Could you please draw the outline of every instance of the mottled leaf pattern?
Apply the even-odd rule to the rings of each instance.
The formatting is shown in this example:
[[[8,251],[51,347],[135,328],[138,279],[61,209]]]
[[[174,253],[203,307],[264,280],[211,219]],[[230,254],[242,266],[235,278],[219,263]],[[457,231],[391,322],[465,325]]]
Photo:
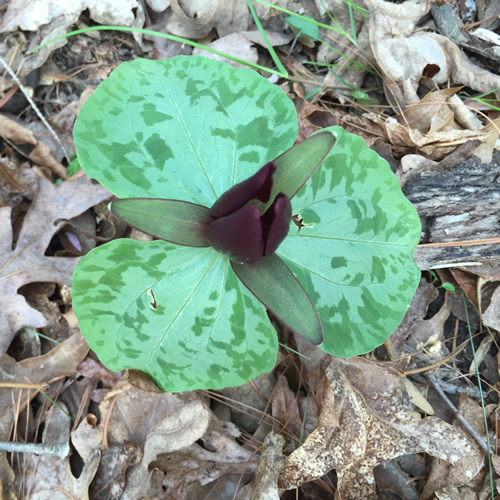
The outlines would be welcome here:
[[[138,59],[120,65],[83,106],[74,128],[75,142],[79,160],[86,174],[96,179],[119,198],[139,197],[179,199],[210,207],[220,195],[234,184],[247,178],[268,161],[273,159],[292,146],[298,131],[295,109],[292,102],[281,89],[250,69],[236,69],[226,64],[199,56],[179,56],[167,60],[157,61]]]
[[[403,195],[388,165],[359,138],[336,127],[329,129],[338,141],[306,184],[300,188],[331,147],[332,139],[326,133],[276,158],[293,145],[298,130],[294,105],[280,89],[251,70],[239,69],[200,56],[182,56],[163,61],[138,60],[120,65],[85,104],[77,120],[74,133],[79,160],[84,171],[119,197],[163,198],[194,203],[208,208],[229,188],[253,175],[267,162],[275,159],[280,169],[275,188],[293,194],[292,210],[299,215],[289,232],[278,251],[316,306],[324,330],[323,350],[344,357],[365,353],[382,343],[401,321],[419,281],[419,271],[411,259],[421,231],[417,213]],[[278,348],[276,334],[261,303],[240,283],[227,258],[210,248],[181,247],[165,241],[116,240],[92,251],[78,263],[73,282],[73,304],[83,334],[99,357],[112,371],[131,367],[149,374],[166,392],[237,386],[273,368]],[[179,241],[167,222],[180,217],[194,243],[205,246],[205,230],[191,227],[200,214],[169,212],[165,223],[161,201],[151,210],[161,216],[147,224],[151,233]],[[292,292],[274,295],[264,288],[265,300],[301,325],[300,308],[284,311],[283,304],[295,303]],[[125,216],[142,224],[148,213],[148,205]],[[320,326],[311,307],[316,332],[309,336],[320,342]],[[126,202],[121,209],[132,208]]]
[[[324,328],[324,341],[321,347],[327,352],[340,357],[349,357],[370,351],[385,341],[398,325],[410,304],[420,278],[420,272],[411,257],[420,237],[420,222],[417,212],[402,193],[398,181],[385,161],[366,146],[362,138],[348,133],[339,127],[327,128],[337,136],[337,141],[322,165],[292,200],[292,211],[303,219],[301,228],[292,225],[290,233],[278,249],[278,253],[296,276],[309,295],[318,310]]]
[[[232,270],[228,259],[209,248],[194,248],[177,246],[164,241],[144,242],[120,239],[97,248],[80,261],[75,272],[73,288],[73,306],[90,346],[109,369],[117,371],[127,368],[139,369],[150,375],[162,389],[172,392],[199,389],[214,389],[238,385],[273,369],[278,348],[276,333],[268,320],[265,309],[238,279]]]

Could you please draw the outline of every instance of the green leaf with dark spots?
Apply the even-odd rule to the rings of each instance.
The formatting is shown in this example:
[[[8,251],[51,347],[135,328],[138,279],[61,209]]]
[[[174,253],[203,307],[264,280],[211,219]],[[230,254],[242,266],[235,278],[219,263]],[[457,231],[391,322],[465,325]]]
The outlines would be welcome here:
[[[165,61],[139,59],[119,65],[84,104],[74,127],[74,137],[79,159],[85,173],[100,182],[119,198],[139,197],[177,199],[210,207],[223,192],[250,176],[268,161],[272,160],[293,145],[298,129],[295,110],[292,102],[280,88],[250,69],[236,69],[227,64],[200,56],[179,56]]]
[[[187,202],[176,200],[137,198],[118,200],[111,203],[110,211],[130,225],[146,233],[169,242],[181,245],[196,247],[209,247],[206,237],[206,231],[209,224],[214,221],[209,215],[209,209],[203,206]]]
[[[419,241],[421,228],[418,214],[402,193],[397,179],[391,171],[388,163],[367,147],[362,138],[346,132],[340,127],[328,128],[337,138],[337,142],[320,167],[292,200],[292,212],[302,218],[300,229],[292,224],[289,234],[278,249],[278,253],[303,286],[318,311],[324,330],[323,350],[335,356],[348,357],[368,352],[383,343],[399,324],[409,306],[420,279],[420,272],[413,260],[413,253]]]
[[[255,296],[261,302],[279,319],[290,329],[313,344],[320,344],[323,339],[323,331],[320,319],[309,297],[300,284],[280,258],[274,254],[267,257],[261,258],[256,264],[243,264],[231,263],[233,269],[238,277]]]
[[[135,369],[143,371],[152,377],[160,388],[172,392],[199,389],[215,389],[240,385],[257,376],[273,369],[278,349],[276,332],[269,322],[265,309],[238,279],[230,267],[229,260],[209,248],[194,248],[177,246],[164,241],[145,242],[119,239],[97,248],[80,260],[74,274],[72,290],[73,306],[81,328],[90,346],[98,355],[101,361],[111,370]]]

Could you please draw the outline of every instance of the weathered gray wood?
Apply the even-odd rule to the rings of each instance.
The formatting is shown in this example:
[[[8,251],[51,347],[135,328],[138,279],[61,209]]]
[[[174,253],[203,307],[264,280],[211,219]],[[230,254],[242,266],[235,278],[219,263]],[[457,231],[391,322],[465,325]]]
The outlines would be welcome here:
[[[449,170],[424,172],[409,182],[404,189],[405,194],[416,208],[421,218],[423,231],[421,243],[429,243],[479,240],[500,237],[500,152],[495,152],[493,160],[490,164],[482,164],[474,157],[458,164]],[[451,267],[451,265],[466,262],[481,262],[500,257],[500,243],[483,245],[444,247],[419,247],[415,254],[415,260],[421,269],[428,269],[432,267]]]

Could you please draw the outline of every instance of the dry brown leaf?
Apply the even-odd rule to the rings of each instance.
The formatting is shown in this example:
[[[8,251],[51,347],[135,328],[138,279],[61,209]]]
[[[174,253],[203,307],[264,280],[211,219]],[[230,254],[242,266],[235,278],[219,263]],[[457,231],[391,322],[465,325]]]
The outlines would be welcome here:
[[[31,130],[23,126],[11,119],[0,113],[0,135],[4,138],[15,142],[21,144],[29,144],[36,145],[37,142]]]
[[[472,139],[457,147],[451,154],[445,156],[440,162],[435,162],[423,156],[411,154],[405,156],[401,158],[401,172],[398,172],[401,186],[403,188],[421,174],[425,172],[436,171],[450,170],[458,164],[472,157],[477,149],[481,144],[481,141],[477,139]],[[421,269],[429,269],[429,267],[421,267]],[[417,265],[419,264],[416,259]]]
[[[58,160],[54,156],[48,145],[43,142],[37,140],[33,132],[30,128],[26,127],[3,115],[0,115],[0,136],[19,144],[29,144],[35,146],[29,156],[31,160],[41,166],[45,166],[62,178],[66,178],[66,170]]]
[[[24,486],[29,493],[29,498],[36,500],[66,500],[70,498],[77,498],[83,500],[89,500],[89,485],[93,479],[101,458],[100,453],[97,451],[87,458],[80,475],[76,478],[72,472],[69,457],[63,459],[50,455],[25,453],[22,461],[15,461],[22,465],[17,475],[18,481],[24,481]],[[42,443],[48,445],[56,445],[60,443],[69,443],[69,438],[71,422],[64,404],[59,402],[57,406],[52,406],[47,417],[42,438]]]
[[[9,4],[7,9],[3,16],[2,31],[7,32],[20,30],[37,32],[33,41],[32,48],[54,39],[65,34],[70,26],[77,23],[82,11],[88,10],[91,18],[99,24],[143,28],[145,17],[143,3],[137,0],[34,0],[27,3],[25,0],[12,0]],[[68,40],[62,39],[47,46],[30,55],[25,57],[20,73],[21,76],[25,76],[43,64],[54,50],[65,45]],[[142,35],[138,33],[132,33],[138,43],[142,45]]]
[[[484,463],[482,456],[481,450],[476,442],[467,436],[470,445],[475,451],[474,456],[465,456],[453,464],[437,459],[432,460],[432,468],[424,489],[419,497],[423,500],[428,500],[433,499],[435,494],[438,498],[448,498],[447,496],[438,496],[438,491],[446,491],[447,488],[461,486],[466,484],[479,486],[482,482],[484,478],[484,473],[478,474]],[[479,403],[461,393],[458,411],[475,430],[485,439],[484,432],[484,419],[481,407]],[[466,498],[466,487],[463,492],[452,498]],[[460,429],[461,424],[456,420],[453,424]],[[457,488],[457,493],[463,490]]]
[[[391,358],[397,359],[405,355],[404,346],[425,316],[426,316],[429,305],[438,297],[439,293],[435,286],[422,278],[408,310],[399,326],[388,339],[385,344]]]
[[[276,384],[276,376],[274,370],[268,373],[260,375],[251,381],[240,386],[221,389],[221,394],[226,398],[230,400],[232,409],[231,414],[231,420],[241,429],[253,434],[258,427],[273,391]]]
[[[65,377],[75,371],[77,366],[87,355],[89,348],[81,333],[76,333],[43,356],[26,359],[17,363],[9,356],[5,354],[0,359],[0,365],[2,369],[2,380],[3,386],[0,391],[0,434],[0,441],[8,441],[11,434],[14,423],[17,416],[13,402],[20,403],[19,412],[25,407],[38,392],[34,390],[37,384],[42,385],[51,380]],[[9,498],[11,485],[14,479],[14,475],[7,461],[5,452],[0,452],[0,480],[3,484],[3,498]],[[15,383],[31,383],[34,387],[30,390],[15,388]]]
[[[439,358],[444,354],[449,352],[442,342],[444,338],[444,325],[451,312],[450,305],[448,304],[447,295],[445,295],[445,300],[443,305],[439,311],[431,318],[426,320],[422,320],[418,322],[407,340],[407,344],[413,349],[418,352],[423,351],[431,358]]]
[[[250,23],[250,15],[246,3],[236,0],[171,0],[172,15],[167,23],[167,27],[168,31],[175,35],[188,38],[200,39],[206,37],[215,26],[219,36],[223,37],[232,33],[247,30]]]
[[[410,1],[400,5],[392,5],[387,2],[378,2],[380,9],[372,11],[370,18],[370,36],[372,51],[387,79],[393,81],[399,85],[407,104],[420,102],[417,90],[425,76],[430,65],[437,71],[430,79],[434,85],[446,85],[450,80],[453,85],[465,85],[479,92],[485,92],[500,87],[500,77],[473,64],[458,46],[443,36],[427,32],[417,34],[414,30],[416,24],[427,12],[431,4],[427,2]],[[413,6],[420,10],[419,16],[412,17],[407,10]]]
[[[435,117],[450,111],[450,107],[446,104],[446,100],[457,93],[462,87],[448,88],[436,91],[428,92],[420,101],[417,105],[409,106],[402,114],[395,117],[399,123],[412,129],[418,130],[424,134],[428,132]]]
[[[297,138],[297,142],[303,141],[319,129],[338,124],[334,114],[315,104],[311,103],[304,98],[304,93],[301,87],[297,82],[293,84],[294,91],[297,97],[294,100],[297,111],[297,118],[299,126],[299,133]]]
[[[343,87],[343,81],[355,88],[360,88],[366,72],[358,67],[356,63],[360,63],[366,66],[370,66],[370,48],[367,24],[364,17],[358,9],[351,9],[348,4],[340,0],[324,0],[315,2],[321,15],[325,16],[327,11],[334,14],[334,21],[327,20],[335,31],[322,29],[321,32],[325,39],[326,43],[319,46],[317,60],[321,61],[336,62],[337,66],[335,72],[339,79],[329,72],[324,78],[323,86]],[[354,31],[357,35],[356,44],[352,44],[350,40],[341,32],[343,30],[348,34]],[[373,5],[365,1],[358,1],[357,5],[371,10]]]
[[[76,367],[85,357],[89,349],[85,340],[80,333],[76,333],[44,355],[27,359],[16,363],[11,357],[5,354],[0,359],[0,365],[2,369],[2,381],[4,385],[0,391],[0,406],[3,410],[0,414],[0,440],[7,440],[11,431],[15,416],[12,410],[12,401],[17,401],[21,389],[10,388],[9,384],[22,383],[43,384],[50,380],[66,376],[76,371]],[[25,391],[20,399],[23,405],[36,395],[36,390],[31,390],[28,398]],[[12,411],[7,411],[8,407]]]
[[[251,42],[241,33],[232,33],[216,40],[208,45],[207,46],[232,56],[243,60],[249,63],[257,63],[259,58],[257,51]],[[229,63],[231,66],[238,68],[247,68],[248,65],[235,62],[223,57],[198,48],[193,49],[193,55],[202,55],[208,58]]]
[[[500,287],[498,287],[493,294],[491,300],[490,304],[484,313],[483,312],[482,318],[484,325],[489,327],[495,330],[500,331]]]
[[[3,17],[2,31],[14,31],[19,28],[25,31],[37,31],[41,25],[45,25],[57,18],[60,26],[67,27],[77,22],[80,14],[84,9],[89,9],[90,17],[99,24],[112,25],[123,25],[128,26],[133,23],[135,18],[133,9],[139,9],[139,2],[135,0],[60,0],[56,1],[38,0],[33,0],[28,3],[24,0],[13,0],[8,3],[8,7]]]
[[[133,443],[126,442],[119,445],[108,448],[101,452],[100,474],[96,474],[89,488],[91,500],[99,498],[106,499],[124,498],[120,495],[124,491],[127,479],[127,473],[130,468],[139,463],[142,457],[142,453],[138,446]]]
[[[389,118],[384,123],[382,127],[390,142],[393,146],[393,150],[397,156],[401,156],[405,154],[410,150],[418,149],[420,153],[433,160],[439,160],[452,152],[456,147],[469,141],[477,139],[485,142],[490,140],[496,136],[497,132],[488,130],[459,130],[455,128],[422,134],[418,129],[411,129],[397,122],[395,118]],[[493,148],[491,145],[488,151],[492,152]],[[377,117],[377,122],[381,119]]]
[[[374,113],[366,113],[360,117],[350,113],[339,118],[339,124],[347,130],[362,136],[369,146],[379,138],[384,138],[391,144],[393,153],[397,157],[402,157],[417,150],[422,155],[431,160],[440,161],[451,154],[459,147],[467,143],[471,145],[472,141],[481,141],[474,144],[474,152],[478,151],[478,145],[486,144],[486,149],[482,154],[482,158],[486,154],[492,154],[495,140],[498,136],[498,130],[484,127],[480,130],[458,130],[452,121],[447,129],[432,131],[426,134],[421,133],[418,129],[413,129],[400,123],[393,117],[385,118]],[[444,119],[451,121],[450,111],[441,113]]]
[[[285,441],[282,436],[271,431],[265,438],[260,458],[252,485],[252,491],[250,500],[275,500],[279,499],[279,495],[277,483],[277,479],[283,463],[283,448]]]
[[[205,404],[195,393],[177,394],[145,392],[130,385],[127,380],[120,380],[99,406],[101,422],[98,426],[93,426],[93,421],[88,418],[82,422],[74,434],[73,443],[83,457],[88,457],[96,450],[104,451],[108,444],[106,456],[116,458],[110,461],[102,461],[96,475],[96,479],[102,492],[108,482],[111,474],[118,473],[123,495],[133,498],[140,498],[145,495],[150,484],[149,469],[151,463],[158,460],[158,456],[171,452],[175,452],[174,456],[178,456],[179,450],[187,448],[202,437],[208,429],[210,413]],[[117,463],[117,458],[126,453],[127,459]],[[124,450],[124,443],[130,443],[129,449]],[[109,416],[109,426],[104,425]],[[142,459],[137,462],[138,452]],[[127,481],[124,480],[127,469]]]
[[[431,455],[453,463],[465,457],[475,457],[480,462],[474,449],[462,433],[438,418],[430,417],[419,420],[412,417],[395,392],[404,364],[373,363],[363,358],[353,358],[349,360],[333,359],[326,372],[330,384],[325,389],[323,407],[318,427],[308,438],[305,443],[286,459],[278,483],[279,487],[289,489],[296,487],[307,481],[319,478],[332,469],[336,469],[338,480],[338,494],[344,499],[375,498],[373,467],[402,455],[425,452]]]
[[[276,386],[273,393],[272,402],[272,416],[279,422],[281,422],[286,430],[297,438],[301,435],[302,421],[300,414],[296,395],[291,390],[288,385],[288,381],[283,374],[278,379]],[[287,438],[287,442],[285,451],[293,451],[296,446],[296,440]]]
[[[212,483],[227,474],[252,474],[256,469],[258,458],[248,447],[241,446],[236,440],[241,434],[237,427],[230,422],[220,421],[212,416],[207,431],[202,437],[200,441],[173,453],[162,454],[152,465],[161,471],[164,475],[158,491],[154,491],[154,494],[164,494],[166,499],[173,500],[183,498],[193,491],[197,491],[198,487]]]
[[[295,35],[292,33],[287,34],[279,32],[271,31],[265,31],[267,39],[272,46],[279,46],[288,44],[294,37]],[[259,30],[253,31],[245,31],[240,33],[250,41],[261,46],[262,47],[267,48],[266,42]]]
[[[158,12],[162,12],[167,9],[170,5],[170,0],[146,0],[148,5],[155,11]]]
[[[84,176],[76,180],[66,181],[57,187],[39,175],[37,195],[26,216],[18,239],[13,250],[11,219],[11,207],[0,207],[0,304],[0,354],[6,351],[16,333],[23,327],[42,327],[46,325],[46,320],[42,314],[28,305],[24,297],[16,292],[21,286],[35,282],[54,282],[70,285],[77,259],[50,257],[43,255],[55,233],[62,227],[62,223],[55,225],[54,221],[60,218],[73,218],[94,205],[110,197],[110,193],[101,186],[93,184],[89,178]]]

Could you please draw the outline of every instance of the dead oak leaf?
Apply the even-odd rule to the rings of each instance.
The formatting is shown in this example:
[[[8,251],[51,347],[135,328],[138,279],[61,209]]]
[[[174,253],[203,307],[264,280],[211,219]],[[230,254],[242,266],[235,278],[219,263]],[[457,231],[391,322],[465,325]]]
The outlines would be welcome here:
[[[45,454],[38,455],[33,453],[27,453],[18,471],[18,478],[23,478],[26,490],[30,492],[30,498],[38,500],[65,500],[69,498],[77,498],[83,500],[89,500],[88,491],[100,461],[100,454],[97,450],[93,455],[88,458],[84,464],[80,474],[76,478],[71,468],[69,455],[63,459],[53,455]],[[43,444],[56,446],[69,443],[71,421],[67,409],[60,401],[57,405],[52,406],[46,419],[42,439]]]
[[[44,355],[30,358],[17,362],[6,354],[0,357],[2,387],[0,389],[0,435],[0,441],[8,441],[15,423],[20,413],[38,393],[39,391],[18,387],[19,383],[31,383],[35,389],[37,385],[42,386],[52,380],[61,378],[75,372],[78,365],[87,355],[89,348],[83,336],[78,332],[61,343]],[[6,457],[6,451],[1,451],[0,456],[0,484],[1,498],[17,498],[14,494],[14,482],[15,476]],[[66,441],[70,439],[66,435]]]
[[[110,197],[110,193],[101,186],[93,184],[86,175],[78,179],[64,182],[59,186],[54,185],[39,175],[37,182],[38,186],[35,198],[25,218],[18,239],[13,249],[13,236],[11,222],[11,207],[0,207],[0,354],[5,353],[17,331],[26,326],[35,328],[46,326],[46,320],[42,314],[28,305],[24,297],[18,294],[18,290],[21,286],[34,282],[54,282],[70,285],[74,269],[79,259],[44,256],[45,251],[55,233],[62,227],[63,223],[53,224],[56,220],[62,218],[71,219],[96,204]]]
[[[373,468],[402,455],[425,452],[431,455],[453,463],[466,456],[476,457],[476,452],[462,433],[438,418],[430,417],[418,420],[411,416],[394,393],[402,370],[397,363],[374,363],[360,357],[348,360],[333,359],[326,371],[328,381],[324,394],[323,407],[317,428],[300,447],[286,459],[278,481],[279,488],[292,489],[304,483],[321,477],[332,469],[336,469],[338,480],[338,495],[344,499],[375,498]]]
[[[232,0],[191,0],[187,2],[180,0],[171,0],[172,15],[167,23],[167,30],[171,33],[175,35],[188,38],[201,39],[207,36],[214,27],[217,31],[219,36],[223,37],[235,32],[248,30],[250,15],[246,3]]]

